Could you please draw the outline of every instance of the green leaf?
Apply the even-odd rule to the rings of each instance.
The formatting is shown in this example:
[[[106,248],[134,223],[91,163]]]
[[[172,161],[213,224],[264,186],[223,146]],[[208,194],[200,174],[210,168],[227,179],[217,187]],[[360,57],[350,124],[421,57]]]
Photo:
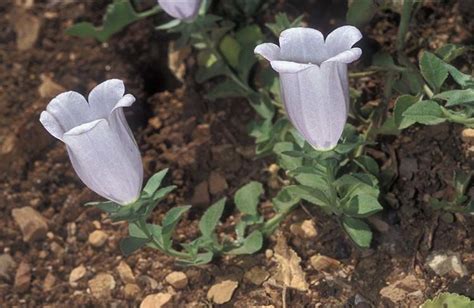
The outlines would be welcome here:
[[[144,193],[151,197],[156,191],[160,186],[163,179],[166,175],[168,171],[168,169],[164,169],[159,172],[154,174],[148,181],[145,186],[143,190]]]
[[[470,87],[474,87],[474,78],[471,76],[463,73],[453,66],[449,64],[445,63],[445,66],[449,73],[452,77],[461,87],[465,88]]]
[[[275,113],[275,109],[274,105],[273,105],[270,97],[266,94],[261,93],[257,93],[255,94],[247,95],[247,97],[251,106],[257,113],[259,115],[264,119],[271,119],[273,118]]]
[[[377,52],[373,57],[372,61],[372,65],[378,67],[391,71],[403,71],[406,69],[403,67],[395,64],[393,57],[388,53],[386,52]]]
[[[286,186],[281,189],[278,193],[272,200],[273,205],[277,212],[282,213],[288,212],[289,210],[301,200],[300,197],[296,196],[295,194],[291,194],[292,185],[289,186]]]
[[[107,8],[106,13],[103,18],[103,26],[97,27],[88,22],[84,22],[78,23],[70,27],[66,31],[67,34],[84,38],[94,38],[101,42],[107,41],[111,36],[120,31],[128,25],[140,19],[154,14],[159,12],[159,7],[157,6],[143,13],[136,13],[129,0],[114,0]]]
[[[144,232],[137,224],[132,222],[133,223],[129,223],[128,227],[129,235],[132,237],[137,238],[141,238],[148,239],[148,237]]]
[[[126,237],[121,240],[119,245],[122,252],[125,256],[127,256],[146,245],[149,241],[149,239],[145,238],[130,237]]]
[[[243,28],[236,32],[235,36],[236,40],[241,44],[239,45],[249,45],[254,46],[260,41],[264,39],[264,35],[263,35],[259,26],[257,25],[250,25]]]
[[[162,238],[162,242],[165,248],[171,247],[171,238],[177,223],[178,223],[184,213],[188,211],[192,206],[179,206],[171,209],[166,213],[163,219],[162,223],[161,234]]]
[[[358,194],[353,198],[350,201],[346,206],[345,204],[343,211],[345,215],[353,217],[367,217],[378,212],[384,208],[380,204],[375,196],[368,194],[360,193],[362,194]]]
[[[292,170],[298,167],[302,166],[303,161],[302,158],[297,158],[293,157],[283,154],[283,153],[287,151],[291,151],[295,150],[295,144],[291,142],[277,142],[273,148],[273,152],[277,155],[278,159],[278,164],[284,169],[288,170]]]
[[[447,120],[440,105],[434,101],[430,100],[420,101],[411,106],[404,112],[403,111],[402,120],[400,124],[400,130],[408,127],[415,123],[418,123],[428,125],[433,125],[441,123]]]
[[[201,232],[204,237],[211,237],[216,227],[219,222],[224,210],[226,198],[222,198],[208,208],[202,217],[199,223],[199,228]]]
[[[465,296],[453,293],[449,293],[445,292],[440,294],[433,299],[427,301],[420,306],[420,308],[470,308],[474,307],[474,301]]]
[[[263,236],[261,232],[257,230],[255,230],[247,237],[245,239],[243,243],[240,247],[233,249],[227,252],[227,254],[239,255],[244,254],[251,254],[255,253],[261,249],[263,244]]]
[[[152,196],[152,200],[155,201],[155,204],[162,199],[168,194],[175,189],[176,189],[176,186],[172,185],[174,186],[169,186],[162,188],[161,188],[155,192]]]
[[[219,83],[208,91],[206,98],[212,101],[218,99],[222,98],[237,97],[245,96],[247,94],[233,81],[229,79]]]
[[[446,106],[452,106],[459,105],[467,103],[471,103],[474,102],[474,89],[470,88],[462,90],[452,90],[443,92],[436,95],[433,98],[441,99],[447,101]]]
[[[356,0],[349,3],[351,3],[348,9],[346,16],[346,20],[348,24],[353,25],[357,27],[361,27],[369,22],[375,14],[377,10],[377,6],[373,0]]]
[[[197,266],[207,264],[212,261],[214,254],[213,252],[204,252],[206,253],[202,253],[196,254],[195,258],[191,260],[187,259],[177,259],[177,263],[186,266]]]
[[[469,184],[473,175],[473,171],[467,172],[465,172],[461,170],[455,170],[454,173],[454,177],[453,181],[454,183],[454,187],[456,190],[457,194],[462,195],[464,194],[469,186]]]
[[[239,43],[235,38],[230,35],[225,35],[227,36],[224,36],[219,45],[219,49],[222,53],[224,57],[229,64],[230,65],[235,68],[237,68],[239,64],[239,56],[241,49],[241,47]]]
[[[154,28],[157,30],[169,30],[178,26],[181,24],[181,20],[177,19],[174,19],[164,24],[160,25]]]
[[[258,211],[257,209],[259,202],[260,197],[264,192],[263,186],[260,182],[252,181],[239,189],[235,194],[234,201],[239,211],[245,214],[249,215],[254,216],[258,215]]]
[[[435,53],[444,61],[448,63],[452,61],[463,54],[467,51],[467,48],[463,46],[459,46],[454,44],[446,44],[436,50]]]
[[[85,206],[93,206],[109,214],[118,212],[122,206],[122,205],[116,203],[112,201],[106,201],[104,202],[90,202],[85,204]]]
[[[285,30],[287,29],[296,27],[301,26],[301,22],[303,19],[304,15],[301,15],[292,21],[289,20],[287,15],[285,14],[287,13],[278,13],[275,17],[275,23],[266,23],[265,26],[272,31],[273,34],[277,37],[279,37],[280,33]]]
[[[372,240],[372,233],[368,225],[363,221],[359,219],[345,216],[343,219],[343,226],[345,230],[351,238],[357,245],[361,247],[366,248],[370,247],[370,244]]]
[[[416,96],[408,95],[402,95],[397,98],[395,102],[394,113],[394,117],[395,123],[398,128],[401,124],[403,119],[403,113],[410,107],[416,103],[420,101],[420,98]]]
[[[288,193],[297,198],[305,200],[313,204],[318,205],[323,207],[331,205],[328,197],[325,192],[317,188],[313,188],[301,185],[293,185],[287,187]]]
[[[229,72],[228,66],[227,66],[222,62],[224,61],[216,61],[213,63],[208,67],[199,67],[195,75],[196,82],[201,83],[202,83],[218,76],[223,76],[228,74]]]
[[[363,170],[368,172],[375,176],[379,176],[380,170],[378,163],[371,157],[366,155],[360,155],[362,156],[355,158],[354,162],[360,166]]]
[[[440,89],[446,79],[448,75],[448,71],[443,61],[433,54],[429,52],[424,52],[422,56],[421,55],[420,66],[421,72],[426,81],[430,84],[430,86],[434,88],[436,92]]]

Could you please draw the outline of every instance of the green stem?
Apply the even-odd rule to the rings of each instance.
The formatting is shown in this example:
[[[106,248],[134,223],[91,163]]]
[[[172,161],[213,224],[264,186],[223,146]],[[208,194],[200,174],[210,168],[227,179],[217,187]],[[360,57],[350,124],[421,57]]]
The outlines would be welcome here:
[[[428,97],[429,98],[431,99],[434,95],[434,94],[430,87],[426,84],[424,84],[423,87],[424,92],[425,92]]]
[[[443,113],[450,122],[452,122],[465,125],[470,127],[474,126],[474,118],[469,118],[465,116],[455,114],[451,112],[445,108],[442,108]]]
[[[409,24],[411,19],[411,15],[414,4],[414,0],[404,0],[401,14],[401,18],[398,30],[397,39],[397,51],[402,51],[405,45],[406,36],[408,29]]]
[[[187,258],[192,258],[189,254],[177,251],[171,248],[170,249],[166,249],[163,247],[161,245],[150,232],[147,226],[147,224],[145,218],[141,218],[137,220],[137,225],[139,228],[148,238],[159,250],[166,254],[170,256],[175,257],[186,259]]]
[[[136,15],[138,19],[143,19],[156,14],[160,12],[161,12],[161,8],[157,5],[151,9],[140,13],[137,13]]]

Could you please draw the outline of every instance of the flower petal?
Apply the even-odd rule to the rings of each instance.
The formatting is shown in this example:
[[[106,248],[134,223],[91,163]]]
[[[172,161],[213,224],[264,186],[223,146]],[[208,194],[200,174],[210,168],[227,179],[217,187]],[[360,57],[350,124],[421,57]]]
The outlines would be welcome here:
[[[60,94],[50,101],[46,109],[46,110],[58,123],[64,132],[69,130],[74,127],[93,120],[91,114],[89,105],[82,95],[73,91],[68,91]]]
[[[160,6],[166,13],[175,18],[181,20],[191,20],[195,18],[199,12],[199,9],[201,4],[201,0],[157,0]]]
[[[119,101],[124,95],[125,91],[125,87],[123,81],[118,79],[110,79],[99,84],[95,87],[92,90],[89,94],[88,99],[94,119],[107,118],[108,116]]]
[[[352,26],[343,26],[336,29],[326,36],[325,47],[328,57],[333,57],[349,49],[357,42],[362,38],[362,34],[356,27]]]
[[[43,111],[40,116],[40,121],[47,131],[56,138],[62,141],[62,137],[65,131],[64,130],[54,116],[52,116],[49,112],[45,111]]]
[[[270,63],[273,69],[279,73],[296,73],[307,69],[316,67],[317,68],[318,66],[314,64],[304,64],[288,61],[271,61]]]
[[[270,61],[280,60],[280,47],[275,44],[271,43],[266,43],[258,45],[254,50],[254,53],[261,55],[261,56]]]
[[[342,134],[347,117],[348,110],[347,105],[348,98],[344,91],[344,80],[348,75],[341,75],[338,66],[346,64],[334,62],[324,63],[320,68],[316,67],[301,71],[295,74],[280,74],[281,80],[282,95],[286,110],[291,121],[297,129],[312,146],[319,150],[329,150],[336,146],[339,139]]]
[[[124,129],[120,130],[112,129],[107,120],[99,119],[82,125],[69,131],[64,134],[63,139],[66,144],[71,161],[76,172],[84,183],[95,192],[104,197],[120,204],[127,204],[137,199],[141,190],[143,174],[143,169],[139,151],[135,142]],[[117,125],[124,123],[115,123]]]
[[[288,29],[282,32],[279,39],[280,43],[281,55],[280,60],[284,60],[293,62],[306,63],[320,64],[327,56],[324,49],[324,37],[318,30],[307,28],[298,27]]]
[[[118,108],[122,108],[131,106],[135,101],[136,100],[134,96],[130,94],[127,94],[117,101],[111,112],[115,111]]]
[[[359,59],[362,53],[362,49],[355,47],[357,48],[352,48],[348,50],[342,52],[324,61],[323,63],[330,62],[339,62],[348,64]]]

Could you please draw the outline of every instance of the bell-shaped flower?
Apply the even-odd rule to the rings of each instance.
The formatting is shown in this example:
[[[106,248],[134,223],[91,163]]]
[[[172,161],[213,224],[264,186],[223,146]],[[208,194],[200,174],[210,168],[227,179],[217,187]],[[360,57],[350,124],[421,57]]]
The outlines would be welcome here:
[[[191,21],[195,19],[199,11],[201,4],[202,0],[157,0],[160,6],[166,13],[175,18],[180,20],[187,21]]]
[[[125,89],[122,80],[112,79],[97,85],[89,94],[88,101],[79,93],[72,91],[63,93],[54,98],[40,115],[40,121],[49,133],[65,143],[72,165],[82,181],[91,189],[103,197],[120,204],[125,205],[133,202],[139,198],[143,179],[143,169],[141,157],[137,144],[125,118],[122,108],[130,106],[134,103],[135,99],[131,94],[124,95]]]
[[[325,37],[319,31],[309,28],[291,28],[282,32],[279,39],[280,46],[270,43],[261,44],[255,48],[255,52],[270,61],[272,68],[279,73],[282,98],[290,121],[309,143],[317,150],[329,150],[335,147],[342,134],[347,118],[349,106],[349,91],[347,69],[347,65],[360,57],[362,52],[360,48],[351,48],[355,43],[360,40],[362,36],[359,30],[352,26],[341,26]]]

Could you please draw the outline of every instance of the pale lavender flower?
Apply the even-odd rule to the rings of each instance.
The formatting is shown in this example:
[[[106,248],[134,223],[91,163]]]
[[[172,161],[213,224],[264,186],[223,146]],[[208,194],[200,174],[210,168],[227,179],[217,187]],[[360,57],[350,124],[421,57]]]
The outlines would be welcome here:
[[[261,44],[255,48],[255,52],[270,61],[272,68],[279,73],[282,97],[289,119],[296,128],[313,147],[319,150],[328,150],[334,148],[342,134],[347,119],[349,104],[349,91],[347,69],[347,65],[360,57],[362,52],[360,48],[351,48],[355,43],[360,40],[362,36],[359,30],[352,26],[344,26],[334,30],[324,39],[323,35],[318,30],[307,28],[291,28],[282,32],[279,39],[280,46],[270,43]]]
[[[195,19],[199,11],[201,4],[202,0],[157,0],[160,6],[166,13],[175,18],[180,20],[189,21]]]
[[[143,168],[140,153],[132,133],[126,121],[122,108],[130,106],[134,103],[135,99],[131,94],[124,95],[125,89],[122,80],[112,79],[97,85],[89,94],[88,101],[79,93],[72,91],[63,93],[54,98],[40,115],[40,121],[49,133],[65,143],[72,164],[76,172],[84,183],[98,194],[110,200],[123,205],[134,202],[140,194],[143,178]]]

